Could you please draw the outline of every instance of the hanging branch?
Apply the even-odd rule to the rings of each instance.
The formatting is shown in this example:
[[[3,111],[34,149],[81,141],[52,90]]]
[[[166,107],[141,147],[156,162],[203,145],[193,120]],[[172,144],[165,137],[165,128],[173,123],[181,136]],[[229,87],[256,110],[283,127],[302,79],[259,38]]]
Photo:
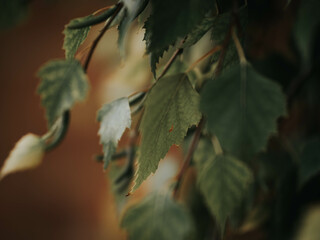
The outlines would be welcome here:
[[[177,180],[173,190],[173,196],[176,200],[178,196],[178,191],[180,187],[184,176],[186,171],[190,165],[193,154],[197,147],[200,139],[202,128],[203,130],[204,124],[204,120],[203,117],[200,121],[195,133],[193,139],[191,143],[184,161],[184,163],[177,176],[176,177]]]
[[[57,131],[53,140],[48,144],[47,145],[45,149],[47,151],[49,151],[53,149],[60,144],[60,143],[64,138],[67,132],[69,126],[70,118],[70,111],[69,110],[65,111],[61,117],[61,120],[59,119],[56,121],[62,121]],[[97,46],[97,45],[106,31],[108,30],[112,23],[115,18],[123,7],[123,3],[118,3],[116,6],[115,10],[107,24],[106,24],[92,44],[85,62],[83,68],[86,73],[87,70],[93,54]]]

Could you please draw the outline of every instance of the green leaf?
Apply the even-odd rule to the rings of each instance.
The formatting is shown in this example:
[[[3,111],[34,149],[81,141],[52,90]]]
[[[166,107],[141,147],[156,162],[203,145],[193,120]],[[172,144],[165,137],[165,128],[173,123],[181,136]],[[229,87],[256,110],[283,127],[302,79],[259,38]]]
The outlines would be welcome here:
[[[199,95],[193,88],[186,74],[179,74],[162,78],[154,85],[146,99],[144,113],[140,127],[142,137],[140,149],[140,156],[138,159],[138,166],[135,183],[133,190],[137,189],[144,180],[152,173],[156,171],[159,161],[164,158],[170,147],[174,144],[179,145],[183,140],[189,127],[198,123],[201,117],[201,114],[198,109],[199,99]]]
[[[123,57],[125,54],[125,45],[124,47],[125,41],[125,37],[128,30],[132,21],[144,10],[149,0],[122,0],[124,7],[121,11],[123,11],[123,17],[118,27],[119,33],[118,44],[120,51],[120,53]]]
[[[193,156],[193,160],[197,168],[200,169],[208,162],[213,160],[214,159],[216,155],[214,150],[213,145],[211,141],[205,138],[201,138],[195,151],[194,152]]]
[[[125,228],[128,232],[130,240],[185,240],[192,231],[192,221],[190,216],[186,209],[181,205],[175,202],[170,196],[159,193],[157,194],[152,194],[148,196],[141,202],[128,209],[125,213],[121,222],[121,227]]]
[[[212,80],[203,89],[200,107],[207,116],[208,129],[218,137],[223,148],[238,156],[244,157],[248,157],[256,153],[264,148],[270,135],[276,132],[277,122],[277,118],[285,114],[285,98],[281,90],[280,86],[265,77],[261,75],[249,66],[241,67],[237,65],[229,68],[216,79]]]
[[[320,5],[320,1],[316,0],[302,0],[300,6],[298,9],[297,19],[294,28],[294,32],[293,30],[295,40],[297,45],[300,50],[301,55],[305,65],[309,66],[315,44],[315,37],[316,33],[320,28],[320,17],[319,13]]]
[[[47,63],[40,69],[38,73],[38,77],[41,78],[41,82],[37,92],[41,95],[42,103],[46,110],[46,114],[48,121],[50,127],[58,117],[61,116],[64,111],[69,110],[73,106],[75,102],[84,100],[87,94],[89,86],[88,82],[87,77],[79,61],[72,59],[68,60],[54,60]]]
[[[211,39],[214,43],[218,45],[222,45],[225,38],[229,30],[232,17],[232,15],[229,11],[225,13],[221,14],[214,18],[212,31],[211,32]],[[231,40],[227,48],[226,52],[222,66],[221,72],[222,72],[233,65],[239,63],[239,59],[237,51],[234,42]],[[244,7],[239,8],[237,13],[242,31],[240,38],[240,42],[243,39],[248,19],[248,10],[246,6],[242,6]],[[212,62],[217,62],[220,56],[220,52],[216,52],[212,58]]]
[[[36,167],[42,162],[43,154],[44,156],[45,145],[39,136],[29,133],[21,138],[16,144],[14,148],[10,153],[9,157],[5,161],[3,166],[0,172],[0,179],[4,178],[7,175],[18,171],[22,171],[31,169]]]
[[[305,146],[302,152],[300,159],[301,159],[300,163],[299,174],[299,179],[300,185],[302,185],[307,182],[307,181],[318,173],[320,172],[320,140],[318,139],[313,139],[308,142]]]
[[[69,24],[65,26],[63,33],[65,35],[64,39],[63,48],[65,52],[66,59],[73,59],[80,45],[83,43],[87,36],[90,30],[90,26],[78,29],[70,29],[69,26],[73,26],[72,25],[84,23],[92,19],[94,17],[91,15],[88,16],[71,20]]]
[[[248,168],[240,161],[230,156],[217,155],[213,160],[208,161],[199,172],[198,182],[199,186],[212,213],[221,227],[222,235],[224,231],[224,226],[227,219],[239,205],[244,198],[249,186],[249,184],[252,180],[252,174]]]
[[[99,110],[97,119],[100,123],[100,128],[98,133],[100,136],[100,142],[103,146],[104,154],[104,169],[106,169],[110,161],[113,154],[115,153],[118,143],[126,128],[130,128],[131,124],[131,115],[129,103],[128,98],[120,98],[108,104],[106,104]]]
[[[28,1],[22,0],[1,0],[0,3],[0,30],[6,29],[14,26],[20,23],[27,17],[28,13]]]
[[[202,19],[201,23],[194,27],[194,29],[189,33],[187,38],[183,44],[182,43],[182,48],[190,47],[199,41],[214,25],[214,24],[216,17],[209,14],[208,14]]]
[[[168,48],[170,45],[174,45],[178,39],[182,39],[196,27],[202,20],[207,12],[214,8],[214,1],[208,0],[177,0],[173,2],[170,0],[151,0],[152,8],[152,13],[146,22],[144,27],[146,30],[145,37],[147,49],[147,53],[152,54],[152,72],[155,72],[155,66],[159,59]]]

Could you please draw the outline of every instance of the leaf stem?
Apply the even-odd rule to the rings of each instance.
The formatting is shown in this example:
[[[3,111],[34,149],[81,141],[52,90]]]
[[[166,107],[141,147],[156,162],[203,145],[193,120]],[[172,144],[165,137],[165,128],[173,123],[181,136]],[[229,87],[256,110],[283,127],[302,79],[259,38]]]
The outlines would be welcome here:
[[[110,16],[114,14],[116,10],[116,6],[108,6],[93,13],[92,15],[95,15],[99,13],[104,10],[106,11],[97,16],[94,16],[90,19],[84,22],[75,23],[67,27],[69,29],[79,29],[87,27],[101,23],[107,20]]]
[[[186,71],[187,72],[191,71],[195,66],[208,57],[212,55],[218,51],[220,51],[222,49],[221,45],[218,45],[214,47],[198,59],[190,65]]]
[[[179,48],[179,50],[178,48],[169,60],[165,66],[164,69],[161,74],[157,79],[158,80],[164,76],[167,72],[177,57],[178,56],[181,54],[182,54],[183,50],[183,48]]]
[[[217,155],[223,154],[223,151],[219,141],[217,137],[214,135],[211,140],[212,140],[212,142],[216,156]]]
[[[60,143],[64,138],[67,132],[69,126],[70,120],[70,111],[65,111],[59,120],[61,121],[60,123],[57,131],[55,131],[54,138],[50,143],[46,145],[45,150],[47,152],[53,149],[60,144]]]
[[[121,2],[117,4],[115,10],[107,24],[105,25],[97,37],[93,42],[92,44],[86,60],[83,67],[85,71],[87,71],[90,61],[95,50],[97,46],[97,45],[103,36],[106,31],[108,30],[112,23],[115,18],[118,14],[122,8],[123,6],[123,2],[122,4]]]
[[[244,51],[242,47],[239,39],[236,33],[236,32],[235,28],[232,28],[232,37],[236,47],[237,52],[239,57],[240,63],[242,65],[246,65],[247,63],[247,59],[246,59]]]
[[[199,123],[193,138],[189,148],[183,165],[178,174],[176,178],[177,180],[173,190],[173,196],[176,200],[178,196],[178,191],[182,182],[183,178],[184,175],[190,164],[194,151],[195,151],[200,139],[202,128],[203,130],[204,124],[204,119],[202,118]]]

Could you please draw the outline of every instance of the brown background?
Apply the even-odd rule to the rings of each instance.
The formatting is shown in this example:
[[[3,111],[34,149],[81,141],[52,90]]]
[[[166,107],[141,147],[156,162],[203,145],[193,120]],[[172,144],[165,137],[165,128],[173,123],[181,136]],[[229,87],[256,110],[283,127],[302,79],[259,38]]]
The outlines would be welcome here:
[[[92,92],[99,91],[100,72],[105,72],[108,65],[106,59],[95,57],[88,72],[91,82],[91,89],[87,101],[76,105],[72,111],[70,129],[63,143],[55,150],[45,156],[43,164],[35,170],[10,175],[0,182],[0,239],[7,239],[124,239],[124,233],[119,230],[113,201],[105,175],[100,164],[94,162],[93,155],[101,151],[97,134],[98,126],[96,119],[96,111],[102,106],[101,98],[96,97]],[[0,114],[1,118],[0,131],[0,161],[1,165],[16,142],[22,136],[29,132],[41,135],[46,132],[46,122],[44,118],[44,110],[40,105],[40,97],[35,93],[39,80],[36,76],[36,72],[43,63],[53,58],[64,58],[64,53],[61,48],[63,41],[62,31],[66,23],[73,18],[87,15],[100,8],[109,5],[111,1],[96,0],[84,1],[86,0],[44,1],[32,1],[29,17],[23,24],[0,33]]]

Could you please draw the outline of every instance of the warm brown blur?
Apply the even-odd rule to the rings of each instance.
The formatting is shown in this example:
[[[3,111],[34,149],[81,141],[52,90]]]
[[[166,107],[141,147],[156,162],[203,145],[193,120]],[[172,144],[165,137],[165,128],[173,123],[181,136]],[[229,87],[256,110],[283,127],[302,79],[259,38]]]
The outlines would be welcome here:
[[[95,93],[101,91],[101,72],[108,72],[106,59],[99,59],[99,52],[91,64],[88,72],[91,82],[90,94],[86,102],[76,105],[72,112],[70,128],[65,140],[57,149],[46,155],[43,164],[37,169],[10,175],[0,182],[0,239],[20,240],[31,239],[87,240],[92,239],[124,239],[125,234],[119,230],[115,212],[115,208],[106,178],[101,165],[94,162],[93,155],[101,151],[97,134],[98,126],[96,119],[96,111],[101,107],[102,101]],[[46,122],[44,118],[44,111],[40,104],[40,97],[35,93],[39,80],[35,75],[39,67],[48,60],[54,58],[64,58],[64,53],[62,49],[63,37],[61,33],[65,25],[70,19],[87,15],[96,10],[112,3],[111,1],[96,0],[84,1],[86,0],[44,1],[32,1],[30,15],[27,21],[21,25],[0,33],[0,70],[1,76],[0,99],[1,130],[0,159],[1,165],[16,142],[20,137],[29,132],[41,135],[46,132]]]

